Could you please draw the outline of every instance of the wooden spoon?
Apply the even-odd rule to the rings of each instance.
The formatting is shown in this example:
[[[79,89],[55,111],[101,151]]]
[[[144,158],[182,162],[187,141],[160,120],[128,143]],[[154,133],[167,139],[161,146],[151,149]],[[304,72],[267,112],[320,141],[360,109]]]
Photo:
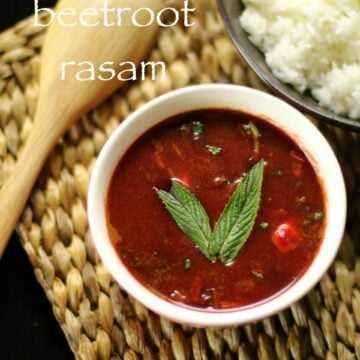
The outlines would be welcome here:
[[[114,61],[115,65],[125,61],[130,61],[137,65],[144,58],[150,49],[156,37],[158,26],[155,22],[152,26],[139,28],[133,25],[130,17],[123,15],[124,20],[121,27],[106,27],[101,25],[94,27],[85,27],[81,25],[74,27],[68,27],[60,26],[56,21],[49,27],[42,54],[42,66],[38,105],[32,130],[26,143],[21,152],[14,171],[6,181],[0,192],[0,258],[25,206],[35,182],[47,158],[55,145],[74,121],[101,102],[123,84],[120,80],[104,81],[99,80],[82,82],[74,79],[74,74],[68,74],[66,81],[61,80],[61,64],[65,61],[74,61],[78,63],[89,60],[97,70],[104,61]],[[152,9],[156,13],[162,8],[161,0],[108,0],[109,8],[129,7],[134,10],[144,7]],[[85,8],[100,8],[104,1],[98,0],[60,0],[55,11],[67,8],[76,9],[78,13]],[[139,21],[147,22],[146,13],[141,21],[139,11]],[[92,15],[91,20],[95,23],[96,18]],[[103,21],[103,17],[99,17],[100,25]]]

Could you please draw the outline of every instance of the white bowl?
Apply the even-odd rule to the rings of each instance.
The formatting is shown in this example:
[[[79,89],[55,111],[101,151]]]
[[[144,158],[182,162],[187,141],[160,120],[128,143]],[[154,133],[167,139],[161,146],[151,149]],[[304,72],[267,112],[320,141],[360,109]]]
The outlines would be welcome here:
[[[320,279],[332,262],[340,245],[344,230],[346,215],[346,193],[343,177],[337,160],[327,141],[314,125],[298,111],[283,101],[268,94],[249,88],[232,85],[213,84],[187,87],[159,97],[145,105],[128,117],[115,131],[105,145],[95,165],[91,179],[88,197],[88,212],[90,226],[94,242],[102,260],[118,283],[131,295],[154,312],[176,322],[199,327],[224,327],[245,324],[267,317],[284,309],[305,295]],[[241,309],[210,311],[187,307],[168,302],[147,289],[129,272],[118,256],[110,241],[106,224],[105,201],[107,190],[114,170],[122,157],[132,144],[150,128],[168,118],[187,111],[205,108],[228,108],[247,112],[265,117],[295,140],[307,155],[322,182],[325,195],[326,227],[323,241],[315,258],[305,274],[291,286],[277,295],[258,304]]]

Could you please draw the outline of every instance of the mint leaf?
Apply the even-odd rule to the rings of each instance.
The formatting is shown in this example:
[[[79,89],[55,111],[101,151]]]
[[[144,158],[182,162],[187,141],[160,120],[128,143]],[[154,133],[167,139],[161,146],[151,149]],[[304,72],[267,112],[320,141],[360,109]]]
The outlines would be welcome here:
[[[215,259],[209,253],[209,241],[211,237],[211,229],[208,216],[202,205],[190,191],[185,188],[176,181],[173,181],[170,192],[156,189],[155,190],[165,206],[179,227],[184,233],[199,249],[209,260]]]
[[[260,204],[261,190],[263,178],[264,161],[260,160],[241,181],[225,207],[220,217],[215,226],[210,246],[210,255],[214,256],[219,254],[221,261],[226,264],[232,261],[236,256],[248,238],[253,228]]]
[[[169,192],[155,188],[155,190],[172,217],[179,227],[184,233],[199,249],[210,261],[215,260],[218,256],[225,265],[234,260],[240,250],[247,240],[253,228],[260,204],[261,191],[263,179],[264,161],[261,160],[246,174],[239,184],[225,207],[216,224],[213,233],[211,230],[209,218],[205,210],[202,205],[191,192],[184,187],[177,181],[173,181]],[[261,223],[263,228],[267,227],[268,223]]]

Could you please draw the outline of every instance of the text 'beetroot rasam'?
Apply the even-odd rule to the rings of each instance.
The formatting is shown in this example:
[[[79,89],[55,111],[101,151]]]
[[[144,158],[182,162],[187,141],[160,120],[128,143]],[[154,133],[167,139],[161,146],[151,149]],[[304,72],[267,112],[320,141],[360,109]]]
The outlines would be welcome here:
[[[173,117],[149,130],[127,150],[113,174],[106,198],[108,232],[120,259],[134,276],[152,291],[172,302],[205,309],[225,309],[238,308],[254,304],[272,297],[294,283],[309,267],[322,241],[326,219],[322,186],[311,164],[299,146],[280,130],[271,125],[264,119],[248,114],[226,109],[209,109],[188,112]]]

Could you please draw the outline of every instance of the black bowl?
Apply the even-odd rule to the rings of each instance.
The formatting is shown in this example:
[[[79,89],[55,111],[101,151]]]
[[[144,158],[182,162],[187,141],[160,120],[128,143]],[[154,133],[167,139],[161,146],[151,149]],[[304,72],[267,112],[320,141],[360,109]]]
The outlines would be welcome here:
[[[219,9],[227,31],[239,52],[263,82],[275,93],[302,111],[311,115],[318,119],[339,127],[345,128],[353,131],[360,132],[360,121],[351,120],[337,115],[331,111],[326,109],[319,105],[313,97],[307,93],[302,94],[296,91],[293,87],[282,82],[274,76],[272,72],[266,63],[263,53],[256,48],[250,41],[246,32],[241,27],[239,18],[244,8],[240,0],[217,0]]]

